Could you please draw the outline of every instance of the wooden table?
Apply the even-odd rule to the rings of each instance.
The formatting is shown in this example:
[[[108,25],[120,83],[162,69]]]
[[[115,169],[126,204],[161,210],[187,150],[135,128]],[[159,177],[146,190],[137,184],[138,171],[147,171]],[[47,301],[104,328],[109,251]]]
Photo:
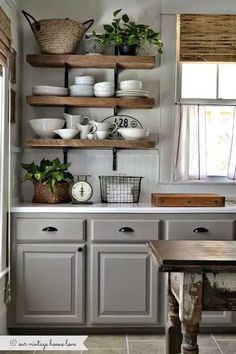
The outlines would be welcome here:
[[[197,336],[199,331],[199,326],[202,311],[236,311],[236,241],[193,241],[179,240],[177,241],[150,241],[147,245],[148,251],[161,271],[168,272],[168,302],[169,306],[168,317],[168,322],[166,325],[166,354],[172,354],[182,353],[185,354],[198,354]]]

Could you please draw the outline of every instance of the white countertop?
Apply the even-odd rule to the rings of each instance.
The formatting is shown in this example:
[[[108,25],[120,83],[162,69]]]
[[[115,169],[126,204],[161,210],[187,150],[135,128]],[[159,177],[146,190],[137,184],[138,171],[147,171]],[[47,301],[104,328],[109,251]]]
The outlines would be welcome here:
[[[18,213],[49,213],[47,212],[56,213],[121,213],[125,213],[134,214],[138,213],[155,214],[173,213],[173,214],[202,213],[236,213],[236,204],[228,203],[226,202],[226,207],[155,207],[148,203],[147,204],[139,203],[135,204],[95,203],[91,205],[65,204],[44,204],[22,203],[11,207],[11,212]]]

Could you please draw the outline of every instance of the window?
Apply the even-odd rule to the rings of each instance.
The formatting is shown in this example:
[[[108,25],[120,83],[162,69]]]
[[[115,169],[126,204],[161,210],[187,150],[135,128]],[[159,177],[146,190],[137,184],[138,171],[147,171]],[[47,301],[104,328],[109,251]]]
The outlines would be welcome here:
[[[234,137],[235,132],[236,110],[236,90],[235,86],[236,78],[236,64],[230,63],[196,63],[184,62],[180,64],[181,68],[180,73],[179,95],[181,107],[179,111],[179,122],[177,122],[177,130],[176,147],[177,151],[175,163],[175,180],[200,180],[212,178],[235,179],[235,171],[236,157],[234,152],[236,136]]]

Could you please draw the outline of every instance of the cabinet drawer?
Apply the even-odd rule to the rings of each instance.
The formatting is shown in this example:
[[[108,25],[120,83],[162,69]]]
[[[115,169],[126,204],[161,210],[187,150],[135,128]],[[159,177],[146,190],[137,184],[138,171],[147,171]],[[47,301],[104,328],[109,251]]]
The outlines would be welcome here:
[[[33,240],[42,241],[53,240],[55,241],[64,239],[67,241],[76,241],[84,239],[84,230],[85,220],[81,219],[61,219],[49,218],[39,219],[41,218],[33,219],[28,219],[20,218],[16,220],[16,234],[17,240]]]
[[[202,220],[168,220],[166,223],[166,239],[196,239],[203,240],[201,239],[212,240],[221,240],[219,239],[229,240],[233,239],[234,231],[234,219]]]
[[[91,230],[92,232],[92,240],[97,241],[105,241],[107,240],[116,242],[120,240],[125,241],[135,241],[139,240],[142,241],[150,240],[154,240],[159,238],[159,220],[150,220],[146,219],[136,220],[129,219],[129,220],[120,219],[112,220],[103,220],[92,220]]]

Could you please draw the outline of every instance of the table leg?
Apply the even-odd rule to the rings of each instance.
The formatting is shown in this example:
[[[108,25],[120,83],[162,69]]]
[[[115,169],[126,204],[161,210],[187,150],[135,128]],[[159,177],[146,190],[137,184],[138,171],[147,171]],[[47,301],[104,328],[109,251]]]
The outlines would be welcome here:
[[[166,336],[166,354],[177,354],[181,353],[182,334],[181,331],[181,323],[179,317],[179,305],[173,294],[171,290],[171,281],[170,272],[168,275],[168,307],[169,305],[168,314],[168,321],[166,324],[165,330]]]
[[[199,351],[197,343],[197,337],[199,329],[199,324],[201,319],[202,303],[202,287],[203,282],[202,275],[197,273],[183,273],[182,278],[180,284],[180,312],[180,317],[182,328],[183,339],[182,348],[182,354],[199,354]]]
[[[181,353],[186,354],[199,354],[199,349],[197,343],[197,337],[199,330],[199,325],[182,324],[183,342],[182,346],[183,352]]]

